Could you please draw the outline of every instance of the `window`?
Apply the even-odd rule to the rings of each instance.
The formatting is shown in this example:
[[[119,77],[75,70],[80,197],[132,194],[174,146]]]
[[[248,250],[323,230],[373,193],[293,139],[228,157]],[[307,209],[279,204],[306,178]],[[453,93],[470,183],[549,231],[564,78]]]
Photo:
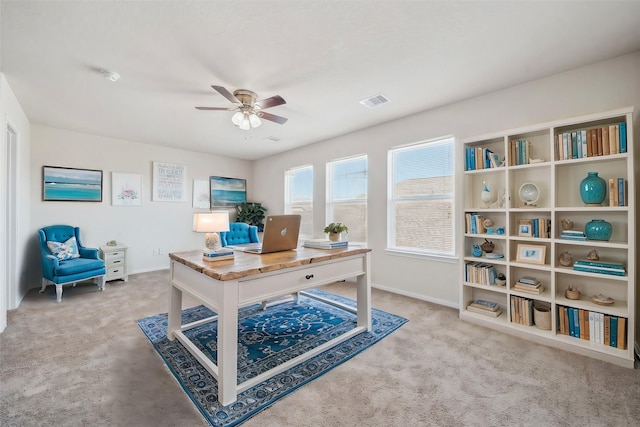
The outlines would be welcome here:
[[[388,248],[397,250],[447,256],[454,255],[454,222],[453,213],[454,191],[454,146],[452,137],[389,150],[389,171],[388,230]]]
[[[334,161],[327,163],[327,223],[334,222],[341,222],[349,227],[348,240],[352,242],[367,242],[367,155],[350,158]]]
[[[300,239],[309,239],[313,237],[313,166],[304,166],[290,169],[285,172],[285,203],[284,210],[285,214],[301,214]]]

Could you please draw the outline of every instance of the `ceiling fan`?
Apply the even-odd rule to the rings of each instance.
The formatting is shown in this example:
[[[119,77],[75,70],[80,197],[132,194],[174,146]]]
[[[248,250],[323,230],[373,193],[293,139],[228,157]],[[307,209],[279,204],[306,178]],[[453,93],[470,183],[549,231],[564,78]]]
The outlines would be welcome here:
[[[199,110],[213,110],[236,111],[232,118],[232,122],[241,129],[246,130],[257,127],[261,125],[261,119],[268,120],[279,124],[283,124],[289,119],[263,111],[265,109],[285,104],[287,103],[283,98],[278,95],[272,97],[257,101],[257,94],[249,90],[243,89],[234,90],[233,94],[225,88],[221,86],[212,85],[211,87],[218,92],[235,105],[231,107],[194,107]]]

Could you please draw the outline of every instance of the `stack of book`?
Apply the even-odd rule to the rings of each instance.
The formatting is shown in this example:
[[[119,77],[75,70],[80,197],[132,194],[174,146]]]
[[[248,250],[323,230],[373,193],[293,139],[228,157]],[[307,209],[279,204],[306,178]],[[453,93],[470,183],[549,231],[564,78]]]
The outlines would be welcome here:
[[[563,230],[560,235],[560,239],[573,240],[581,241],[585,241],[587,240],[586,236],[583,231],[571,230]]]
[[[218,261],[234,259],[234,252],[231,250],[227,250],[223,249],[218,251],[213,251],[205,250],[203,253],[203,260],[208,261]]]
[[[627,183],[624,178],[609,178],[609,206],[627,206],[628,200],[628,196]]]
[[[513,287],[516,291],[533,294],[539,294],[543,292],[545,288],[541,284],[538,280],[534,277],[525,276],[518,280]]]
[[[585,272],[606,274],[620,276],[624,276],[626,273],[624,265],[619,263],[614,262],[610,262],[586,260],[578,260],[574,262],[573,269],[577,271],[581,271]]]
[[[329,249],[344,248],[348,247],[348,241],[333,241],[326,239],[312,239],[304,241],[303,245],[304,247],[320,249]]]
[[[477,299],[470,303],[467,307],[467,311],[469,311],[480,314],[493,317],[498,317],[502,312],[501,307],[496,303],[491,301],[485,300]]]

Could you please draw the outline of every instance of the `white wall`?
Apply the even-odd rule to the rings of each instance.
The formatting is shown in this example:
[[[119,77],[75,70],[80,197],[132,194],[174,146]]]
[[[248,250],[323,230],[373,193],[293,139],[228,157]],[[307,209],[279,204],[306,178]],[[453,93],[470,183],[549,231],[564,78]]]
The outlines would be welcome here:
[[[15,232],[17,243],[16,247],[1,248],[2,252],[0,264],[1,272],[5,273],[6,263],[13,258],[7,255],[10,250],[15,256],[14,271],[16,276],[7,283],[4,274],[0,274],[0,332],[6,325],[5,309],[12,309],[17,307],[28,287],[25,277],[29,267],[25,255],[28,251],[27,247],[28,243],[30,207],[30,199],[29,195],[30,181],[29,164],[30,158],[30,123],[15,96],[4,75],[0,72],[0,164],[2,168],[0,172],[0,233],[0,243],[8,236],[5,228],[7,201],[5,175],[5,170],[7,150],[6,131],[8,125],[17,133],[17,169],[16,173],[18,178],[15,189],[18,201],[17,206],[9,206],[15,213],[17,219]]]
[[[398,256],[386,252],[386,185],[387,150],[394,146],[451,135],[457,139],[629,106],[637,106],[634,113],[635,137],[638,142],[638,120],[640,108],[640,51],[634,53],[532,82],[421,113],[254,162],[254,176],[261,177],[254,190],[272,212],[283,211],[284,191],[284,170],[306,164],[314,164],[314,227],[319,236],[325,223],[324,201],[325,191],[325,165],[328,160],[359,154],[367,154],[369,161],[368,245],[372,250],[372,280],[375,286],[392,290],[396,292],[456,307],[458,306],[459,266],[455,263],[430,259]],[[460,179],[456,190],[462,191]]]
[[[129,274],[168,268],[169,264],[167,253],[175,251],[188,250],[204,247],[204,235],[192,231],[193,212],[192,201],[193,179],[207,180],[211,175],[247,178],[248,196],[251,197],[252,173],[252,163],[248,161],[163,147],[34,125],[31,132],[32,153],[30,167],[31,190],[30,194],[31,216],[29,231],[29,287],[39,286],[41,270],[37,239],[37,230],[44,226],[56,224],[68,224],[81,227],[81,237],[84,245],[94,247],[105,244],[108,240],[115,240],[129,246],[128,260]],[[42,202],[42,165],[103,170],[103,202]],[[154,161],[180,164],[186,166],[187,178],[187,202],[181,203],[152,201],[152,165]],[[143,174],[142,207],[119,207],[111,205],[111,172]],[[164,255],[153,255],[153,248],[163,249]],[[235,210],[230,210],[231,217],[235,219]]]

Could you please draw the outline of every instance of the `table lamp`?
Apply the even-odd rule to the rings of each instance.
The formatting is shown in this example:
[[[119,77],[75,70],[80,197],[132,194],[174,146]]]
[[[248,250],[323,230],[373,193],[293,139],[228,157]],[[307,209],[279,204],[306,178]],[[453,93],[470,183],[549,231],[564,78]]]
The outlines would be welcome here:
[[[195,213],[193,223],[193,231],[203,233],[207,233],[205,239],[206,244],[203,250],[203,258],[206,260],[213,260],[228,259],[233,257],[233,251],[224,250],[222,247],[219,232],[229,231],[229,215],[227,211],[213,211],[205,213]]]

